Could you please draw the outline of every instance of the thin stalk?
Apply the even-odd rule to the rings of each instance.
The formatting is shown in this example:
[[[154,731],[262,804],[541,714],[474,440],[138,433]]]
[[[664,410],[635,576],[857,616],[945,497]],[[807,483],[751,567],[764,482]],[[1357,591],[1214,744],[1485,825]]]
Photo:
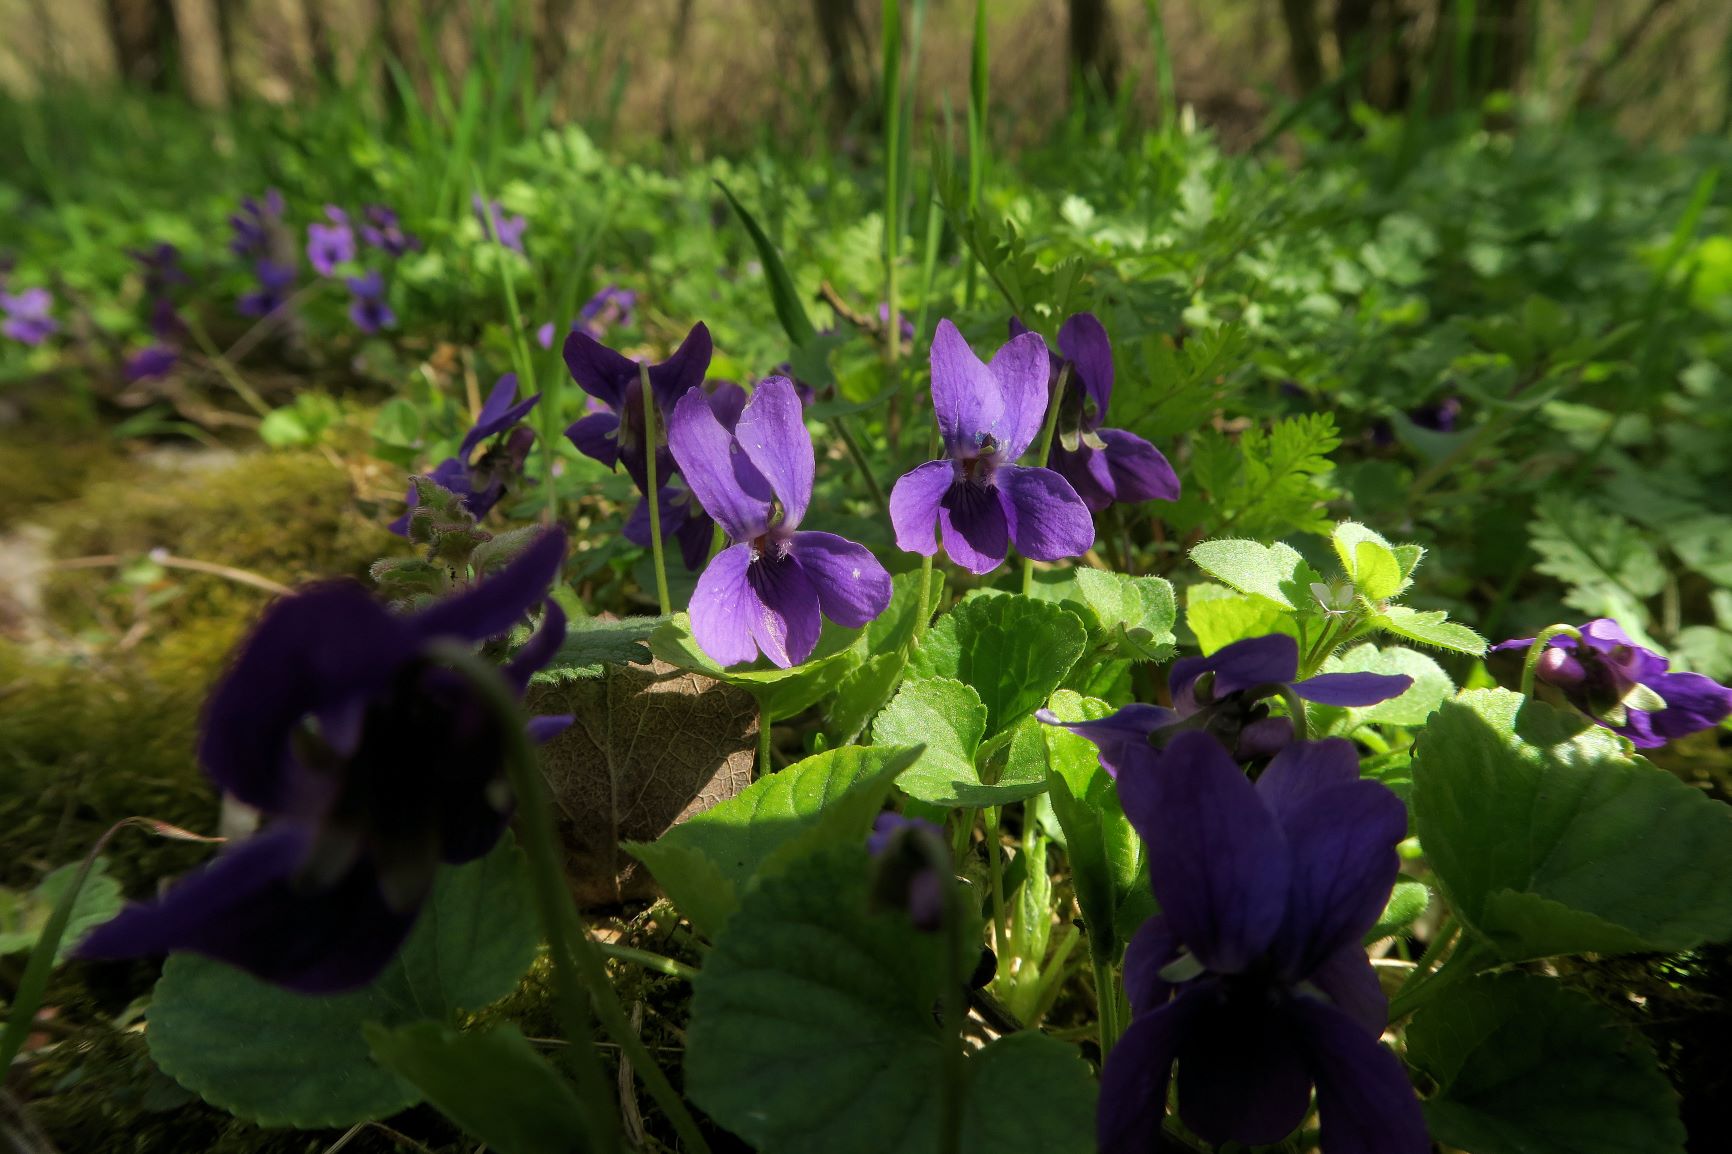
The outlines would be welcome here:
[[[838,415],[834,420],[834,426],[842,439],[850,457],[865,483],[874,502],[882,513],[888,516],[888,502],[884,492],[872,471],[869,461],[852,427],[852,423],[846,415]]]
[[[900,165],[902,115],[901,110],[901,19],[900,0],[883,0],[883,67],[882,80],[884,101],[885,147],[885,202],[884,206],[885,290],[888,313],[886,332],[886,361],[894,384],[899,356],[898,262],[900,233],[899,215],[901,194]]]
[[[1050,394],[1044,423],[1040,438],[1037,462],[1037,467],[1044,467],[1049,459],[1064,391],[1067,385],[1071,367],[1068,361],[1063,364],[1054,387]],[[1026,596],[1032,592],[1034,577],[1034,561],[1025,557],[1023,561],[1021,592]]]
[[[967,205],[970,221],[977,219],[987,166],[989,82],[989,44],[986,0],[977,0],[971,59],[970,92],[968,112],[969,154]],[[972,309],[976,303],[980,262],[971,256],[967,268],[965,298],[967,307]]]
[[[1097,1000],[1097,1009],[1100,1051],[1103,1059],[1110,1053],[1119,1036],[1118,1011],[1118,994],[1110,963],[1098,957],[1092,961]]]
[[[597,949],[605,956],[631,963],[647,970],[690,981],[699,975],[698,969],[674,959],[643,950],[611,943],[596,941]]]
[[[1582,638],[1580,633],[1573,625],[1557,624],[1543,630],[1535,637],[1526,655],[1520,681],[1520,692],[1525,697],[1532,697],[1534,693],[1538,665],[1553,639],[1559,636],[1568,636],[1579,642]]]
[[[656,401],[649,381],[647,364],[639,363],[639,374],[646,443],[646,475],[653,561],[659,609],[663,617],[672,613],[667,579],[659,505],[659,492],[657,472],[658,437]]]
[[[771,762],[772,727],[766,707],[760,698],[757,750],[757,770],[760,778],[773,772],[774,768]]]
[[[931,604],[931,580],[935,559],[934,554],[923,556],[920,571],[920,585],[918,591],[917,612],[910,641],[910,648],[917,648],[929,627],[934,608]],[[936,458],[939,442],[939,432],[935,417],[929,433],[927,459]]]
[[[1003,854],[1000,836],[1000,812],[998,807],[987,807],[983,813],[986,830],[989,871],[989,881],[993,911],[993,930],[994,944],[997,955],[997,968],[1006,967],[1010,950],[1003,876]]]
[[[534,746],[530,743],[516,696],[495,667],[462,643],[435,642],[431,653],[463,677],[500,721],[507,745],[506,762],[518,809],[518,827],[529,857],[535,897],[552,954],[563,1028],[576,1033],[569,1048],[578,1058],[579,1089],[596,1113],[616,1123],[600,1148],[618,1148],[619,1137],[611,1087],[594,1049],[589,1012],[591,1008],[680,1137],[694,1151],[707,1154],[709,1147],[686,1106],[632,1025],[609,980],[603,951],[587,931],[566,884],[549,802]]]
[[[182,321],[208,359],[234,392],[261,418],[268,416],[271,410],[256,391],[242,378],[210,338],[197,318],[189,309]]]
[[[1388,1020],[1394,1022],[1413,1013],[1452,987],[1474,976],[1496,960],[1495,950],[1478,939],[1465,938],[1434,973],[1409,979],[1390,1002]]]

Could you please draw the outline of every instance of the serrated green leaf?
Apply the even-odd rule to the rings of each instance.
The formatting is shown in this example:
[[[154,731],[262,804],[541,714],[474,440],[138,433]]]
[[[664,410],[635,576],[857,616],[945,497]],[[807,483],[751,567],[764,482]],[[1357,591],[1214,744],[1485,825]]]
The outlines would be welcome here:
[[[713,939],[738,907],[739,893],[719,864],[697,848],[670,843],[665,838],[654,842],[625,843],[622,847],[643,863],[674,905],[700,935]]]
[[[1137,888],[1142,847],[1123,812],[1112,780],[1100,766],[1095,745],[1055,724],[1043,727],[1050,767],[1049,780],[1052,808],[1062,830],[1067,858],[1093,957],[1105,964],[1115,963],[1124,941],[1118,930],[1118,913],[1127,895]],[[1062,721],[1096,720],[1113,712],[1109,704],[1062,689],[1054,694],[1048,708]]]
[[[1251,540],[1223,539],[1201,542],[1191,550],[1190,559],[1206,572],[1242,593],[1260,597],[1283,609],[1296,610],[1307,603],[1309,585],[1321,579],[1297,551],[1282,543],[1267,545]]]
[[[1417,1013],[1407,1029],[1408,1060],[1438,1083],[1439,1090],[1423,1104],[1431,1137],[1447,1147],[1482,1154],[1683,1154],[1686,1134],[1678,1113],[1678,1097],[1665,1078],[1647,1041],[1606,1007],[1549,979],[1517,973],[1480,977],[1444,993]]]
[[[987,737],[1007,729],[1044,703],[1086,649],[1087,632],[1079,616],[1050,603],[1023,596],[1005,595],[971,598],[956,606],[929,630],[911,659],[909,673],[913,678],[949,678],[964,682],[976,691],[987,712]]]
[[[1356,545],[1353,571],[1355,587],[1360,594],[1371,601],[1380,601],[1395,595],[1403,586],[1399,563],[1391,549],[1366,540]]]
[[[533,684],[560,684],[574,680],[600,678],[605,665],[647,664],[652,660],[648,640],[669,619],[658,617],[629,617],[617,620],[580,618],[569,620],[565,638],[552,660],[530,678]]]
[[[1644,532],[1611,511],[1594,504],[1554,493],[1541,497],[1529,528],[1530,543],[1540,558],[1534,568],[1567,584],[1566,603],[1593,617],[1615,617],[1639,643],[1653,644],[1644,630],[1650,618],[1645,602],[1662,592],[1668,575],[1655,546]]]
[[[512,990],[533,959],[539,938],[523,854],[506,838],[480,861],[442,869],[428,902],[400,955],[374,984],[352,993],[314,998],[279,989],[223,963],[190,954],[172,955],[152,999],[148,1037],[152,1058],[162,1070],[215,1106],[264,1125],[336,1127],[388,1116],[421,1099],[415,1085],[373,1062],[362,1027],[369,1022],[392,1026],[479,1009]]]
[[[884,613],[866,626],[856,646],[865,659],[839,681],[827,712],[827,732],[838,741],[847,742],[863,731],[874,715],[884,707],[904,674],[909,656],[908,645],[920,607],[918,582],[919,570],[893,576],[892,600]],[[928,613],[942,603],[944,575],[935,570],[929,574]]]
[[[418,1088],[428,1101],[470,1135],[503,1154],[579,1154],[593,1149],[582,1106],[570,1084],[533,1048],[514,1024],[501,1022],[484,1032],[462,1033],[438,1022],[424,1021],[393,1029],[371,1024],[364,1031],[373,1057],[379,1064]]]
[[[917,931],[901,910],[870,911],[867,904],[868,859],[862,847],[839,847],[809,859],[804,868],[767,880],[750,895],[710,953],[695,984],[685,1072],[691,1098],[711,1116],[765,1154],[882,1154],[936,1154],[943,1080],[942,1032],[932,1010],[944,986],[944,936]],[[997,1040],[967,1059],[961,1148],[1015,1154],[1092,1151],[1093,1084],[1075,1049],[1032,1031]],[[1043,1107],[1007,1118],[1006,1101],[1036,1101]],[[801,1013],[789,1013],[788,990],[802,991]],[[959,931],[971,942],[978,925]]]
[[[0,956],[29,950],[35,947],[55,908],[80,871],[79,863],[73,863],[58,868],[45,875],[32,890],[21,894],[0,887]],[[74,948],[90,930],[114,916],[122,905],[120,884],[106,873],[107,859],[98,856],[73,902],[71,911],[55,953],[56,965]]]
[[[978,807],[1004,804],[1038,794],[1044,787],[1044,776],[1037,780],[1010,779],[993,785],[983,781],[975,760],[986,729],[986,710],[974,688],[951,678],[933,677],[907,681],[873,723],[873,742],[904,746],[924,742],[925,752],[898,781],[899,787],[911,796],[932,804],[948,807]]]
[[[1405,606],[1393,605],[1371,619],[1371,623],[1386,631],[1416,642],[1473,656],[1482,656],[1487,646],[1486,640],[1469,627],[1448,620],[1446,612],[1416,610]]]
[[[790,669],[770,668],[747,669],[723,668],[701,650],[691,632],[689,614],[682,612],[663,619],[647,640],[653,656],[670,664],[752,691],[771,722],[797,715],[834,692],[848,674],[862,662],[862,656],[854,646],[862,631],[845,629],[825,620],[818,647],[806,662]]]
[[[1428,908],[1430,901],[1430,891],[1423,883],[1408,879],[1396,881],[1384,912],[1380,916],[1376,924],[1364,937],[1364,941],[1368,944],[1396,935],[1411,926]]]
[[[1379,648],[1367,642],[1325,661],[1322,672],[1369,672],[1388,675],[1408,675],[1414,683],[1398,697],[1371,706],[1340,711],[1346,722],[1344,733],[1364,723],[1378,723],[1411,727],[1422,725],[1441,703],[1455,694],[1456,688],[1449,676],[1433,659],[1419,652],[1402,647]]]
[[[1511,961],[1580,952],[1617,953],[1638,950],[1679,950],[1732,936],[1732,811],[1627,751],[1622,739],[1578,716],[1501,689],[1470,691],[1443,705],[1426,725],[1414,750],[1412,804],[1420,838],[1457,916]]]
[[[1298,631],[1294,614],[1276,605],[1265,597],[1243,594],[1225,586],[1202,582],[1190,586],[1186,591],[1186,624],[1195,636],[1203,654],[1210,654],[1235,641],[1277,633],[1284,633],[1297,639]]]
[[[1085,622],[1090,648],[1110,647],[1116,655],[1127,659],[1163,661],[1171,656],[1175,640],[1172,631],[1176,618],[1176,604],[1172,587],[1165,579],[1152,576],[1139,577],[1086,567],[1077,567],[1066,570],[1050,570],[1038,574],[1030,595],[1037,599],[1061,604]]]

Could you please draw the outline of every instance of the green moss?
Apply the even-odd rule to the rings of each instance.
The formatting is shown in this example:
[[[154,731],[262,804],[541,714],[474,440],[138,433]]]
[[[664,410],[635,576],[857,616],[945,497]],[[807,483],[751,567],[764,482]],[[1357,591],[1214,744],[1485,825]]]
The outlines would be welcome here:
[[[0,458],[6,461],[6,498],[0,505],[0,530],[29,518],[38,508],[76,496],[90,481],[116,473],[125,461],[110,439],[99,430],[77,440],[44,436],[42,429],[11,429],[0,435]]]
[[[289,585],[340,575],[364,577],[369,563],[405,547],[377,519],[358,510],[347,471],[316,453],[252,453],[225,465],[188,471],[158,470],[92,485],[79,500],[51,510],[42,520],[54,532],[52,551],[57,558],[105,557],[138,558],[158,548],[175,557],[227,566]],[[223,577],[172,569],[144,588],[116,580],[120,569],[101,566],[58,571],[45,590],[48,609],[66,628],[117,631],[130,628],[145,612],[152,637],[159,637],[184,624],[221,618],[252,618],[268,599],[267,593]]]

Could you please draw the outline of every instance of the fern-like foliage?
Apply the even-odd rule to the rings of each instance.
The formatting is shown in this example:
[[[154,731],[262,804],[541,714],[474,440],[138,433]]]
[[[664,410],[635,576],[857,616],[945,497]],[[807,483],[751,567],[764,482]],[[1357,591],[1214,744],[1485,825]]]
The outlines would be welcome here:
[[[1329,480],[1334,467],[1328,456],[1341,443],[1330,413],[1300,415],[1278,421],[1266,430],[1253,426],[1235,441],[1213,430],[1205,432],[1196,439],[1185,494],[1169,517],[1181,529],[1203,527],[1211,534],[1270,540],[1297,532],[1326,533],[1332,528],[1324,506],[1339,493]]]

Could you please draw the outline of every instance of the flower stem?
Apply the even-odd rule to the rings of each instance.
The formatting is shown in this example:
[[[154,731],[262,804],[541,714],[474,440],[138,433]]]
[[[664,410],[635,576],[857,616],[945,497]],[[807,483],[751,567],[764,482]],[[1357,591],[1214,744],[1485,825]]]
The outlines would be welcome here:
[[[1575,627],[1565,624],[1556,624],[1541,631],[1535,638],[1527,652],[1521,676],[1520,691],[1524,697],[1532,697],[1534,693],[1538,664],[1553,640],[1560,636],[1568,636],[1580,643],[1581,634]]]
[[[1096,990],[1100,1050],[1103,1062],[1116,1043],[1119,1035],[1118,1014],[1118,991],[1110,963],[1098,957],[1093,960],[1093,971]]]
[[[595,1149],[612,1150],[621,1147],[618,1121],[611,1086],[593,1046],[592,1010],[689,1150],[707,1154],[708,1147],[694,1119],[629,1020],[609,980],[602,950],[589,934],[567,888],[546,786],[515,695],[495,666],[461,643],[439,642],[431,646],[434,655],[458,673],[476,691],[499,722],[507,744],[506,763],[518,809],[517,825],[529,857],[534,894],[554,963],[555,983],[562,1027],[567,1033],[581,1093],[595,1129],[591,1136]]]
[[[1050,394],[1038,450],[1037,467],[1045,467],[1050,456],[1060,409],[1071,367],[1068,361],[1062,364],[1058,377]],[[1034,561],[1025,557],[1023,561],[1021,592],[1025,596],[1031,594],[1034,580]]]
[[[1280,694],[1287,706],[1293,726],[1295,739],[1299,741],[1309,740],[1308,717],[1304,702],[1289,684],[1282,684],[1280,688]]]
[[[1434,973],[1409,979],[1390,1002],[1388,1020],[1394,1022],[1413,1013],[1445,991],[1480,972],[1497,959],[1494,949],[1480,939],[1465,936]]]
[[[771,762],[772,728],[770,718],[762,698],[758,702],[759,709],[757,755],[757,770],[759,779],[775,771]]]
[[[997,961],[996,970],[1007,973],[1009,947],[1006,905],[1003,880],[1002,846],[1000,836],[999,807],[987,807],[983,812],[987,842],[990,887],[993,912],[993,935]]]
[[[689,981],[697,977],[699,970],[682,962],[651,952],[611,943],[597,941],[595,946],[605,956],[634,964],[651,971]]]
[[[888,504],[887,499],[853,430],[852,424],[845,415],[838,415],[834,420],[834,426],[842,439],[852,461],[864,481],[873,500],[883,514],[888,515]]]
[[[646,472],[652,552],[659,609],[663,617],[672,613],[667,581],[659,505],[659,481],[657,475],[658,434],[656,401],[650,384],[647,365],[639,363],[639,373],[646,442]]]

